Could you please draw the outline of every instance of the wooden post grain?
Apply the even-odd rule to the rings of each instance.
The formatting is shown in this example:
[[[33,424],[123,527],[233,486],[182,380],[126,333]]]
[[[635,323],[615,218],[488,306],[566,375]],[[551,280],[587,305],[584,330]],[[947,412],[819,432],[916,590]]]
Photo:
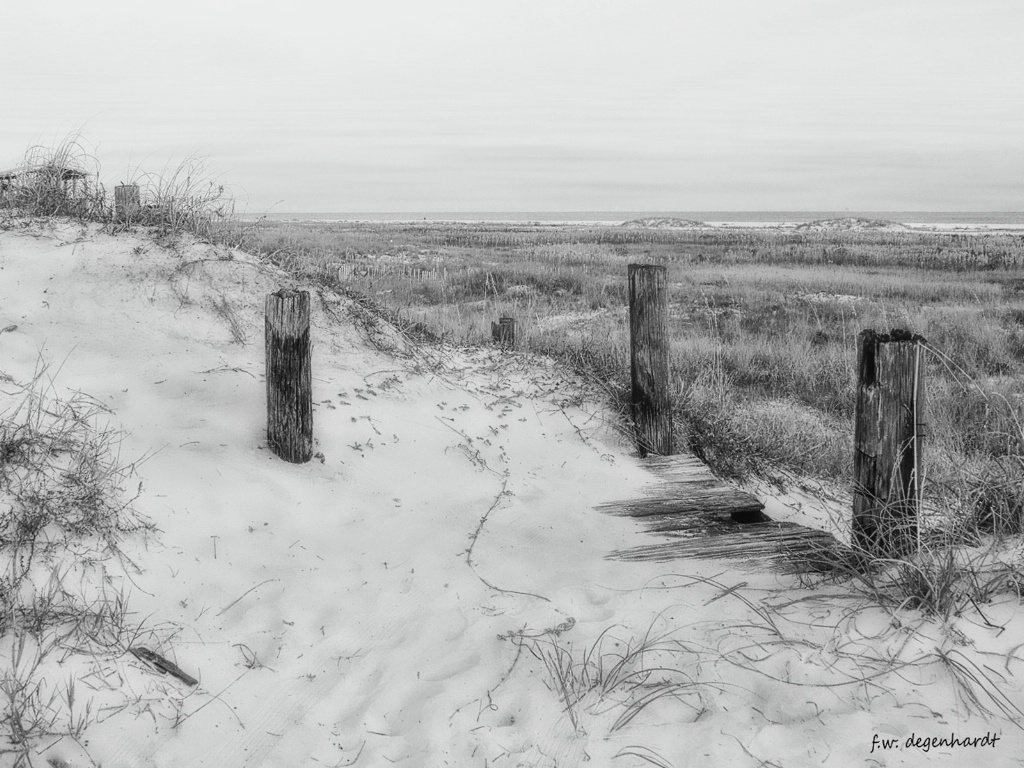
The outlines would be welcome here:
[[[492,322],[492,337],[494,342],[502,346],[511,347],[515,347],[516,322],[514,318],[510,317],[500,317],[498,323]]]
[[[267,296],[265,308],[267,412],[267,438],[271,450],[282,459],[294,463],[303,463],[310,460],[313,452],[312,421],[310,318],[310,299],[308,291],[282,289]]]
[[[859,336],[855,437],[853,521],[853,545],[874,557],[900,557],[917,550],[924,418],[924,338],[904,330],[893,330],[886,335],[865,329]]]
[[[664,266],[629,264],[628,269],[630,316],[631,368],[632,393],[631,398],[632,413],[636,429],[639,453],[643,457],[649,454],[668,455],[673,453],[672,408],[670,389],[667,296],[667,271]]]
[[[137,184],[122,184],[115,187],[115,220],[119,222],[128,223],[137,218],[141,209],[139,188]]]

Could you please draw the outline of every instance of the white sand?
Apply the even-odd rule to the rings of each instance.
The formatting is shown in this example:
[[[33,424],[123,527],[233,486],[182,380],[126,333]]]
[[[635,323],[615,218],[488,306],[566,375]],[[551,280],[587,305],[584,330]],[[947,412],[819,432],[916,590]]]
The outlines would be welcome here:
[[[129,654],[111,655],[95,668],[87,658],[48,656],[40,673],[56,686],[72,672],[93,675],[78,695],[94,698],[97,718],[82,741],[44,739],[36,762],[73,766],[272,766],[793,766],[1018,764],[1024,733],[1005,718],[971,715],[936,650],[977,663],[1020,706],[1019,662],[1005,655],[1022,641],[1018,603],[1005,597],[983,608],[992,630],[975,614],[946,629],[907,610],[901,623],[840,585],[804,590],[794,580],[724,562],[624,563],[604,559],[609,552],[656,541],[633,522],[593,512],[595,504],[636,495],[649,478],[612,426],[595,393],[552,365],[521,354],[411,349],[383,330],[380,337],[400,354],[370,348],[337,296],[313,297],[315,436],[322,459],[298,467],[277,460],[265,446],[262,308],[265,294],[293,281],[243,254],[187,242],[171,252],[142,235],[107,236],[94,227],[37,223],[0,232],[0,329],[0,369],[9,392],[31,379],[40,355],[52,364],[55,394],[81,390],[110,408],[110,423],[125,431],[121,460],[136,461],[143,490],[134,505],[157,524],[160,533],[126,541],[125,550],[143,570],[123,582],[143,643],[200,680],[197,689],[160,675]],[[583,653],[609,631],[592,660],[607,669],[651,628],[678,643],[645,663],[668,670],[594,686],[568,713],[546,664],[563,648],[580,668]],[[950,736],[1001,735],[995,748],[906,748],[908,736]],[[676,689],[612,728],[647,689],[627,690],[627,683],[673,680]],[[875,734],[900,740],[897,749],[870,752]],[[214,306],[225,300],[235,316],[234,336],[226,314]]]

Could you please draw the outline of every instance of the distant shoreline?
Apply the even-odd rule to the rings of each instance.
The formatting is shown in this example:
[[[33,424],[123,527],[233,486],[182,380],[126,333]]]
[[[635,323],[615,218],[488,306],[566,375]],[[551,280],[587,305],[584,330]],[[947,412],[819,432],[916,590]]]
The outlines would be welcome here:
[[[723,228],[786,228],[821,220],[853,217],[889,221],[901,224],[913,230],[934,231],[1024,231],[1024,212],[828,211],[793,211],[771,212],[732,211],[679,212],[655,212],[579,211],[574,212],[274,212],[264,215],[267,220],[287,222],[329,223],[333,222],[410,224],[414,223],[451,224],[562,226],[618,226],[625,222],[646,218],[677,218],[700,222],[708,227]],[[242,220],[258,219],[258,215],[239,215]]]

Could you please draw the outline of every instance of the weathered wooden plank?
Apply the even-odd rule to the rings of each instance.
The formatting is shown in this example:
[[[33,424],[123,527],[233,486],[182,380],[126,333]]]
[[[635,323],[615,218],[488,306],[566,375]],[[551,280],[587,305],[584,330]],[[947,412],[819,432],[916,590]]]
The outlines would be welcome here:
[[[730,559],[756,567],[772,567],[787,573],[827,570],[839,560],[838,544],[832,536],[824,532],[806,528],[793,523],[770,522],[747,525],[734,524],[687,535],[672,534],[669,541],[612,552],[607,559],[631,561],[654,561],[661,562],[678,559]]]
[[[827,569],[838,558],[837,541],[829,534],[792,523],[771,521],[763,512],[763,504],[753,496],[716,477],[704,463],[690,455],[648,456],[641,464],[652,473],[654,480],[638,498],[609,502],[596,508],[605,513],[640,518],[650,532],[659,534],[670,540],[614,552],[607,556],[612,559],[635,561],[644,560],[663,561],[686,558],[702,559],[729,558],[757,567],[771,567],[786,572],[801,572]]]
[[[685,482],[697,479],[704,479],[712,481],[717,484],[722,484],[721,480],[711,472],[710,468],[696,456],[689,454],[676,454],[678,455],[664,456],[652,455],[645,458],[642,464],[645,468],[664,480],[673,482],[680,481]]]
[[[624,516],[641,517],[672,515],[691,515],[706,519],[728,519],[760,512],[764,506],[756,499],[733,489],[722,487],[715,488],[677,487],[663,490],[660,494],[629,500],[616,501],[600,505],[597,509],[603,512]]]
[[[648,456],[642,463],[656,478],[640,498],[609,502],[596,508],[605,513],[635,517],[673,516],[690,517],[704,524],[722,520],[764,521],[763,506],[759,500],[714,476],[704,463],[690,455]]]
[[[758,511],[762,516],[759,520],[738,521],[729,515],[718,514],[712,515],[696,514],[692,513],[649,516],[641,518],[647,531],[653,533],[681,533],[694,532],[702,534],[712,531],[722,526],[731,526],[735,524],[746,525],[762,522],[770,522],[769,518]]]

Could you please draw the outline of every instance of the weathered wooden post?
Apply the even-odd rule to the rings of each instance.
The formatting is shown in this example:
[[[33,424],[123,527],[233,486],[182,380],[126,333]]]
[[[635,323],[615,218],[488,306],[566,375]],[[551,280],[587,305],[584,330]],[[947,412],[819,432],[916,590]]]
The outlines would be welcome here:
[[[515,341],[516,322],[513,317],[500,317],[498,323],[491,323],[493,341],[501,346],[514,347]]]
[[[268,443],[272,451],[281,458],[292,463],[303,463],[310,460],[313,452],[312,420],[310,317],[309,291],[282,289],[267,295],[265,309],[266,352],[267,430]]]
[[[137,184],[122,184],[115,187],[114,191],[115,195],[114,204],[116,221],[127,223],[137,218],[141,209],[139,188]]]
[[[638,450],[642,457],[649,454],[672,455],[672,409],[670,389],[667,296],[667,271],[665,266],[630,264],[628,268],[630,315],[632,413],[637,432]]]
[[[917,550],[918,542],[918,516],[921,487],[922,440],[924,428],[924,339],[908,331],[895,329],[886,335],[864,329],[859,337],[855,438],[853,518],[853,545],[875,557],[900,557]]]

